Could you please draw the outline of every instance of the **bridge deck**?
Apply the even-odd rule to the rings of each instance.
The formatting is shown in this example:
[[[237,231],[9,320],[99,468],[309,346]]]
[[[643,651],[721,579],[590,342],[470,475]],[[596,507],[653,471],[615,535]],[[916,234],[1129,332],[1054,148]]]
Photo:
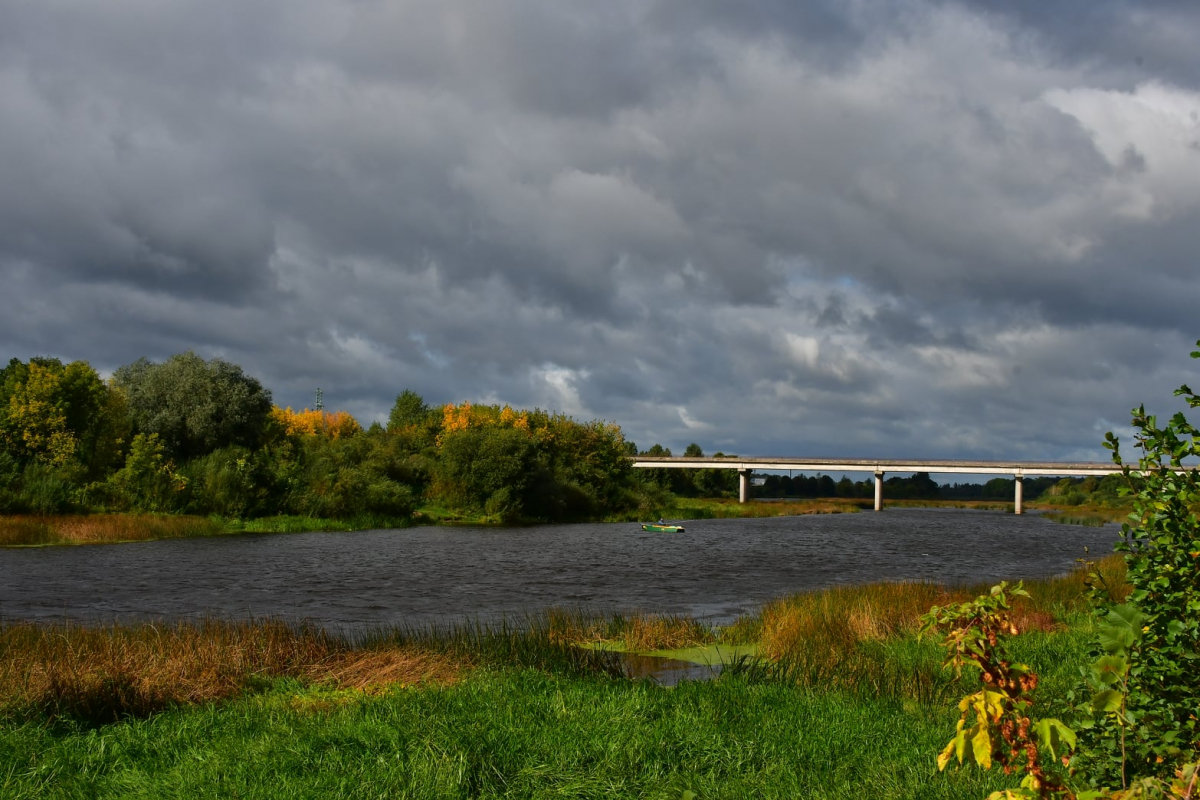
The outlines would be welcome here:
[[[1019,476],[1078,476],[1117,474],[1122,470],[1111,462],[1046,462],[955,460],[900,460],[756,457],[702,458],[637,456],[632,458],[633,466],[639,468],[705,468],[745,470],[767,470],[830,471],[884,473],[932,473],[997,474]]]

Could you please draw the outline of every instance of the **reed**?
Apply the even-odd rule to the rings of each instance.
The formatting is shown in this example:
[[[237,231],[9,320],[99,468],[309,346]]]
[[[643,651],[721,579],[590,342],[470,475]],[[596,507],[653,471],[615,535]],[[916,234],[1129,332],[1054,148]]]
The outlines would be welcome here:
[[[86,515],[28,516],[0,516],[0,546],[113,543],[214,535],[225,532],[225,526],[219,521],[197,516],[138,514],[93,514]]]
[[[619,617],[606,622],[588,613],[560,610],[551,610],[528,615],[521,619],[504,618],[493,621],[463,621],[452,625],[404,626],[381,628],[360,634],[359,647],[397,646],[441,654],[456,662],[481,666],[532,669],[556,675],[621,677],[623,673],[620,660],[614,653],[578,647],[581,643],[592,641],[611,625],[620,625]]]
[[[92,627],[69,624],[39,625],[28,623],[0,623],[0,710],[11,715],[75,718],[96,725],[129,716],[143,717],[171,706],[204,703],[227,699],[265,681],[285,677],[355,689],[398,683],[453,682],[463,665],[419,648],[394,646],[360,647],[308,625],[293,625],[277,620],[232,622],[207,621]]]
[[[1042,510],[1042,516],[1049,520],[1062,524],[1080,525],[1090,527],[1102,527],[1108,524],[1124,522],[1128,517],[1131,511],[1127,508],[1109,508],[1097,506],[1083,506],[1067,507],[1039,506]]]
[[[661,615],[638,612],[615,615],[605,618],[553,608],[543,615],[548,636],[552,641],[575,645],[605,645],[632,652],[647,652],[659,650],[673,650],[708,645],[722,638],[717,631],[705,623],[679,615]]]
[[[674,506],[665,510],[663,516],[674,519],[760,518],[817,514],[855,513],[866,508],[871,508],[874,501],[850,498],[837,498],[772,500],[743,503],[731,498],[708,499],[704,498],[677,498]]]
[[[364,530],[391,529],[411,527],[413,523],[412,517],[401,517],[371,514],[363,514],[340,519],[294,515],[280,515],[247,519],[236,519],[216,518],[225,532],[284,533],[323,532],[350,532]]]
[[[949,587],[931,583],[881,583],[838,587],[802,593],[767,603],[758,615],[741,619],[723,633],[726,641],[757,637],[760,659],[747,659],[730,672],[759,680],[781,681],[812,687],[897,696],[929,703],[943,699],[950,684],[940,668],[940,656],[936,646],[916,639],[921,617],[932,606],[964,601],[987,591],[988,585]],[[1066,629],[1065,620],[1078,619],[1089,603],[1087,567],[1083,566],[1064,576],[1023,582],[1031,597],[1016,602],[1015,623],[1020,631],[1046,634]],[[1124,559],[1112,554],[1089,566],[1101,578],[1097,585],[1115,602],[1122,602],[1130,590],[1124,579]]]
[[[885,506],[895,508],[941,508],[964,509],[984,511],[1000,511],[1011,513],[1014,509],[1014,503],[998,500],[963,500],[941,499],[889,499],[885,491],[883,501]]]

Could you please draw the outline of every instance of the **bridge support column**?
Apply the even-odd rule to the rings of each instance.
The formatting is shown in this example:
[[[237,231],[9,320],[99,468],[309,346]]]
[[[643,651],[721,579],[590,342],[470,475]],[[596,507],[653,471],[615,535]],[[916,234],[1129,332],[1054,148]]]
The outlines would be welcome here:
[[[874,510],[879,513],[882,509],[883,477],[884,473],[880,471],[874,473],[875,479],[875,491]]]
[[[1024,479],[1022,474],[1015,474],[1015,492],[1014,513],[1018,515],[1023,514],[1023,481]]]
[[[745,469],[738,471],[739,479],[739,503],[746,503],[749,495],[750,477],[753,470]]]

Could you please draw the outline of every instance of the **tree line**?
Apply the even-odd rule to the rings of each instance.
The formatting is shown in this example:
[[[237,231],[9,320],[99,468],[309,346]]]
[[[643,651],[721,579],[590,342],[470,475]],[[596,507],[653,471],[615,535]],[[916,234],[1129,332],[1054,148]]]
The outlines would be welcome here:
[[[429,505],[508,521],[562,521],[600,518],[662,503],[661,488],[638,477],[626,458],[630,449],[618,425],[601,421],[581,422],[554,412],[465,403],[431,406],[409,389],[398,394],[387,423],[362,427],[349,413],[277,407],[268,389],[236,365],[217,358],[206,360],[189,351],[156,364],[144,358],[119,368],[107,382],[85,361],[64,362],[54,358],[12,359],[0,372],[0,513],[57,513],[115,511],[184,513],[242,518],[283,515],[335,518],[376,517],[395,521],[409,518],[416,508]]]
[[[735,469],[632,469],[626,456],[640,454],[615,423],[583,422],[552,412],[466,403],[431,406],[409,389],[398,394],[386,424],[363,426],[348,413],[277,407],[268,389],[238,366],[218,358],[206,360],[189,351],[156,363],[143,358],[117,369],[107,382],[85,361],[63,362],[55,358],[12,359],[0,371],[0,513],[59,513],[113,511],[184,513],[240,518],[285,515],[341,519],[371,516],[397,522],[424,505],[506,521],[570,521],[655,513],[679,497],[737,497],[738,479]],[[886,479],[886,496],[899,499],[1010,499],[1014,492],[1011,478],[943,487],[921,474]],[[873,481],[817,476],[768,475],[752,494],[761,497],[873,497]],[[1116,494],[1116,478],[1082,480],[1026,479],[1027,497],[1049,494],[1067,505]],[[671,455],[670,450],[656,443],[642,455]],[[702,447],[692,442],[684,455],[702,458]]]

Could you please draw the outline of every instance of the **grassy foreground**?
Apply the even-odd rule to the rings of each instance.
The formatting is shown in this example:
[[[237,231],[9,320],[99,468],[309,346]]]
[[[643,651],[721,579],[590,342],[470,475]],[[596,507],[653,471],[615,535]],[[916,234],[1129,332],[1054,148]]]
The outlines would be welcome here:
[[[379,630],[348,638],[276,621],[203,623],[97,628],[0,623],[0,797],[410,797],[414,798],[567,797],[732,798],[978,798],[1009,783],[1002,774],[971,770],[938,774],[933,759],[953,732],[960,689],[943,669],[937,644],[915,639],[916,616],[931,604],[969,596],[981,587],[950,589],[924,584],[878,584],[784,597],[726,630],[713,630],[692,620],[648,615],[600,619],[556,612],[489,629],[465,625],[449,630]],[[1014,641],[1014,655],[1042,672],[1041,697],[1059,696],[1075,682],[1088,642],[1080,575],[1034,583],[1020,614],[1028,633]],[[686,682],[672,689],[628,678],[614,649],[648,651],[712,645],[753,645],[770,659],[738,661],[713,682]],[[1121,585],[1121,561],[1105,562],[1114,585]]]

